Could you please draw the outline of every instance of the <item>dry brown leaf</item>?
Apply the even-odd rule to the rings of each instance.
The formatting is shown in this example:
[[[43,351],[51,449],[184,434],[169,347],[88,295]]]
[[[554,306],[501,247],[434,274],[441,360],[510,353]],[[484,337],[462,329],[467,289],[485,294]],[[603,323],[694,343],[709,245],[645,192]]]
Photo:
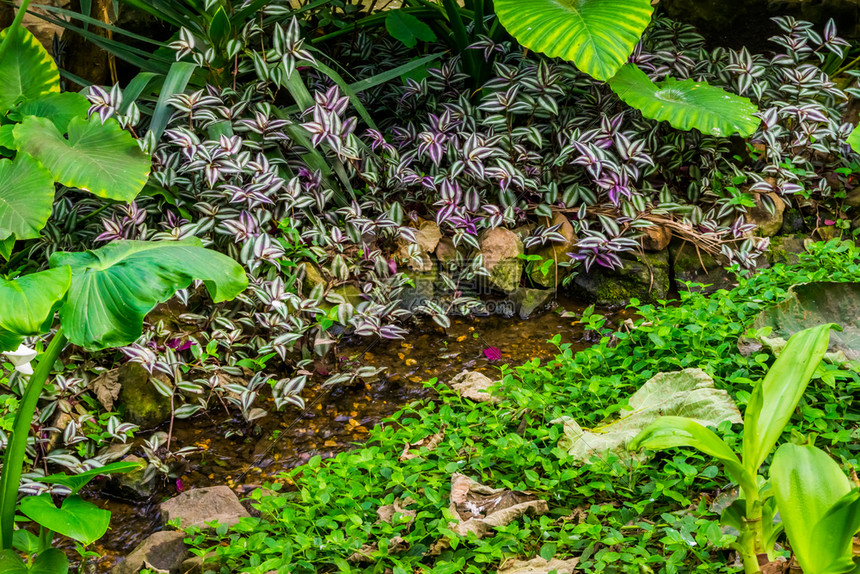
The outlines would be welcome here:
[[[113,412],[114,402],[118,397],[120,392],[121,386],[118,380],[119,369],[112,370],[103,372],[89,382],[89,388],[95,393],[96,397],[108,412]]]
[[[554,570],[559,574],[572,574],[580,558],[571,558],[566,560],[554,559],[548,561],[540,557],[536,557],[530,560],[514,560],[506,564],[496,572],[499,574],[548,574]]]
[[[413,449],[419,449],[423,447],[427,448],[429,451],[433,451],[441,442],[444,437],[444,426],[441,431],[413,443],[408,443],[404,448],[399,458],[400,461],[403,461],[418,457],[420,455],[410,452]]]

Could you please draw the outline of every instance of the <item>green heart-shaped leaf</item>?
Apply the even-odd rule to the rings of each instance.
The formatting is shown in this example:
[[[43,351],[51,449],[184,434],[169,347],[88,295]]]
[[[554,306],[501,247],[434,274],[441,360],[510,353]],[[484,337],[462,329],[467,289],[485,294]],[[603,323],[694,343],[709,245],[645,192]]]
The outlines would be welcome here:
[[[0,351],[15,350],[25,336],[37,335],[47,332],[53,321],[55,311],[61,303],[71,283],[71,271],[69,267],[58,268],[26,275],[11,281],[0,278]]]
[[[19,507],[21,513],[40,525],[50,530],[73,539],[85,545],[93,543],[104,535],[108,528],[110,520],[110,512],[102,509],[76,495],[67,497],[63,502],[61,508],[56,507],[50,495],[46,493],[38,496],[25,497],[21,501]]]
[[[9,118],[20,122],[24,117],[33,116],[50,119],[61,133],[66,133],[72,118],[86,118],[90,106],[88,100],[80,94],[72,92],[46,94],[34,99],[24,101],[9,113]]]
[[[641,70],[633,64],[626,64],[610,81],[610,87],[624,102],[639,110],[647,118],[667,122],[675,128],[683,130],[697,129],[705,134],[727,137],[735,132],[746,138],[755,131],[761,120],[753,115],[759,109],[748,99],[728,92],[720,88],[690,79],[679,81],[669,78],[656,84]]]
[[[132,201],[146,184],[150,170],[151,160],[139,147],[131,135],[123,130],[115,120],[109,120],[103,124],[97,116],[88,119],[76,117],[69,122],[67,139],[48,118],[27,117],[13,130],[18,149],[25,151],[40,161],[53,175],[56,180],[64,185],[88,191],[100,197],[128,202]]]
[[[625,64],[650,21],[653,8],[649,0],[495,0],[494,5],[499,21],[518,42],[529,49],[571,61],[582,71],[599,80],[608,80]]]
[[[203,248],[200,240],[193,238],[177,242],[118,241],[96,250],[77,253],[56,253],[49,258],[52,267],[71,266],[73,274],[72,284],[67,302],[60,310],[60,317],[67,336],[72,343],[91,349],[100,349],[130,344],[141,335],[144,316],[159,303],[170,299],[177,290],[187,287],[195,278],[203,281],[214,301],[218,302],[234,298],[247,287],[247,277],[241,265],[225,255]]]
[[[436,36],[432,29],[425,23],[410,14],[399,9],[388,11],[385,22],[386,29],[392,37],[398,40],[408,47],[415,47],[418,41],[436,41]]]
[[[0,63],[0,112],[6,112],[19,101],[37,98],[46,93],[60,91],[60,80],[59,71],[53,59],[38,40],[21,25],[0,32],[0,42],[9,34],[12,34],[5,54]]]
[[[41,229],[45,226],[52,212],[55,189],[53,175],[27,153],[20,153],[13,159],[0,159],[0,240],[5,240],[11,237],[18,239],[27,239],[39,237]]]

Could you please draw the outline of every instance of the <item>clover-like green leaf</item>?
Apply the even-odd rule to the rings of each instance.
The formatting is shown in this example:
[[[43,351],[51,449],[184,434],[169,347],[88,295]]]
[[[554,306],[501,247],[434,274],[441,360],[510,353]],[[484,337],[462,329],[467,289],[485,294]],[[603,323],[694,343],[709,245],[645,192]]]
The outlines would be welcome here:
[[[25,118],[14,130],[17,147],[39,160],[53,175],[56,180],[66,186],[79,188],[90,192],[100,197],[128,202],[133,200],[146,184],[150,170],[151,160],[139,147],[130,134],[124,131],[114,119],[102,124],[97,116],[88,119],[76,117],[69,122],[67,139],[57,128],[50,119],[30,116]]]
[[[14,159],[0,159],[0,241],[10,238],[21,239],[39,238],[41,229],[45,226],[52,212],[55,189],[54,180],[50,172],[31,156],[25,153],[18,153]]]
[[[71,270],[66,266],[30,274],[11,281],[0,278],[0,351],[16,350],[24,336],[32,336],[47,332],[53,321],[54,313],[61,303],[71,283]]]
[[[625,64],[649,23],[653,9],[650,0],[527,0],[495,0],[494,5],[499,21],[518,42],[529,49],[571,61],[581,70],[599,80],[609,80]]]
[[[626,64],[610,81],[610,87],[624,102],[637,109],[647,118],[667,122],[675,128],[683,130],[697,129],[704,133],[715,136],[728,136],[736,132],[745,137],[751,135],[757,128],[761,120],[753,115],[759,110],[749,99],[730,93],[718,87],[689,79],[680,81],[670,78],[657,83],[652,82],[645,73],[633,64]]]
[[[32,33],[20,25],[0,31],[0,42],[9,34],[11,35],[6,53],[0,62],[0,112],[4,113],[21,100],[33,99],[47,93],[60,91],[60,79],[58,67],[50,55]]]
[[[228,256],[204,248],[197,238],[187,240],[154,242],[136,241],[118,241],[96,250],[74,253],[60,252],[50,256],[51,267],[71,266],[73,275],[68,301],[60,308],[60,320],[71,343],[90,349],[100,349],[130,344],[140,336],[144,317],[159,303],[170,299],[177,290],[188,287],[194,279],[202,280],[215,303],[234,298],[247,287],[247,277],[242,266]]]

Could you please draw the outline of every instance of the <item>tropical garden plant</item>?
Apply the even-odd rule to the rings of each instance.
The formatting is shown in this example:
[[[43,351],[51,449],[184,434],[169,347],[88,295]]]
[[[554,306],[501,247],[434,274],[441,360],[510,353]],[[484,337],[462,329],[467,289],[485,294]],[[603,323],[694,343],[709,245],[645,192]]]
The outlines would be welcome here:
[[[658,450],[680,447],[692,447],[717,459],[740,489],[739,497],[722,513],[721,522],[740,531],[736,546],[748,574],[760,571],[759,554],[774,559],[774,545],[783,527],[774,523],[777,499],[773,497],[777,482],[770,483],[760,475],[760,468],[781,436],[827,350],[830,330],[835,326],[828,324],[801,331],[792,336],[763,380],[755,386],[746,408],[744,419],[744,432],[740,457],[712,431],[693,419],[671,416],[662,417],[644,429],[629,445],[631,450],[645,449]]]

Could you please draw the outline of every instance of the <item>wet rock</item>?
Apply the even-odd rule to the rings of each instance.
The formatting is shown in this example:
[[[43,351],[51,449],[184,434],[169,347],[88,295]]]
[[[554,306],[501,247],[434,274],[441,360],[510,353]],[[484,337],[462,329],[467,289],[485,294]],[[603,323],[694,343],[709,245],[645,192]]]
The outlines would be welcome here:
[[[656,254],[646,253],[639,255],[626,255],[622,259],[622,268],[610,269],[594,265],[589,272],[580,273],[574,280],[574,292],[599,305],[627,305],[632,297],[644,302],[666,299],[670,289],[670,279],[669,256],[667,250]]]
[[[641,229],[643,233],[642,242],[643,249],[650,252],[660,252],[667,248],[672,238],[672,232],[667,227],[660,225],[652,225]]]
[[[758,234],[763,237],[771,237],[779,233],[783,225],[783,214],[785,210],[785,204],[779,195],[773,191],[765,194],[754,194],[755,206],[748,209],[747,216],[748,220],[757,226]]]
[[[121,387],[116,401],[124,420],[140,426],[142,430],[151,429],[159,425],[170,418],[171,410],[170,399],[161,394],[150,381],[152,377],[165,377],[160,374],[150,375],[140,363],[134,362],[129,362],[118,368],[117,379]]]
[[[131,472],[112,476],[110,480],[113,487],[117,489],[121,495],[128,496],[135,498],[144,499],[151,497],[155,491],[155,481],[151,480],[146,481],[146,465],[138,470]],[[123,462],[147,463],[147,461],[135,455],[129,455],[124,458]]]
[[[790,235],[802,232],[806,229],[804,218],[800,210],[796,209],[786,209],[783,214],[783,221],[780,234],[785,235]]]
[[[496,574],[549,574],[552,572],[559,574],[573,574],[575,568],[579,561],[579,558],[573,558],[565,560],[553,559],[548,561],[543,558],[538,556],[530,560],[514,560],[505,563],[504,568],[498,570]]]
[[[551,220],[545,217],[541,218],[541,224],[547,227],[551,227],[557,225],[561,226],[558,231],[565,239],[565,241],[541,246],[531,250],[530,254],[538,255],[544,260],[551,260],[555,263],[549,268],[548,272],[544,273],[539,261],[532,268],[528,276],[534,284],[547,288],[556,288],[572,269],[564,264],[569,263],[571,259],[569,254],[572,250],[577,239],[572,226],[568,219],[561,213],[555,212]]]
[[[247,510],[243,507],[235,493],[228,486],[216,486],[189,490],[161,504],[161,514],[164,522],[178,520],[181,528],[194,526],[205,528],[208,523],[215,521],[223,525],[232,525],[238,523],[241,518],[250,516]]]
[[[514,293],[512,298],[516,304],[518,311],[519,317],[524,320],[530,318],[531,316],[544,310],[551,305],[555,294],[554,290],[544,289],[538,289],[520,288]]]
[[[153,534],[142,542],[121,562],[112,569],[112,574],[136,574],[145,567],[154,568],[174,574],[181,574],[181,567],[189,554],[188,548],[183,541],[185,533],[176,531],[161,531]]]
[[[523,244],[519,237],[512,231],[501,228],[496,228],[485,231],[480,240],[480,245],[484,266],[490,273],[488,281],[491,286],[503,292],[508,293],[512,292],[519,286],[523,270],[523,260],[518,257],[524,254]]]
[[[701,290],[707,293],[711,293],[721,289],[730,289],[737,284],[736,277],[725,269],[726,262],[717,260],[709,254],[701,250],[697,251],[696,247],[688,242],[678,240],[672,242],[669,249],[672,261],[676,286],[677,290],[687,290],[686,282],[698,283],[705,286]]]
[[[464,370],[456,376],[449,382],[449,386],[457,392],[461,397],[470,399],[476,402],[499,402],[502,398],[489,394],[488,389],[496,383],[480,372]]]

